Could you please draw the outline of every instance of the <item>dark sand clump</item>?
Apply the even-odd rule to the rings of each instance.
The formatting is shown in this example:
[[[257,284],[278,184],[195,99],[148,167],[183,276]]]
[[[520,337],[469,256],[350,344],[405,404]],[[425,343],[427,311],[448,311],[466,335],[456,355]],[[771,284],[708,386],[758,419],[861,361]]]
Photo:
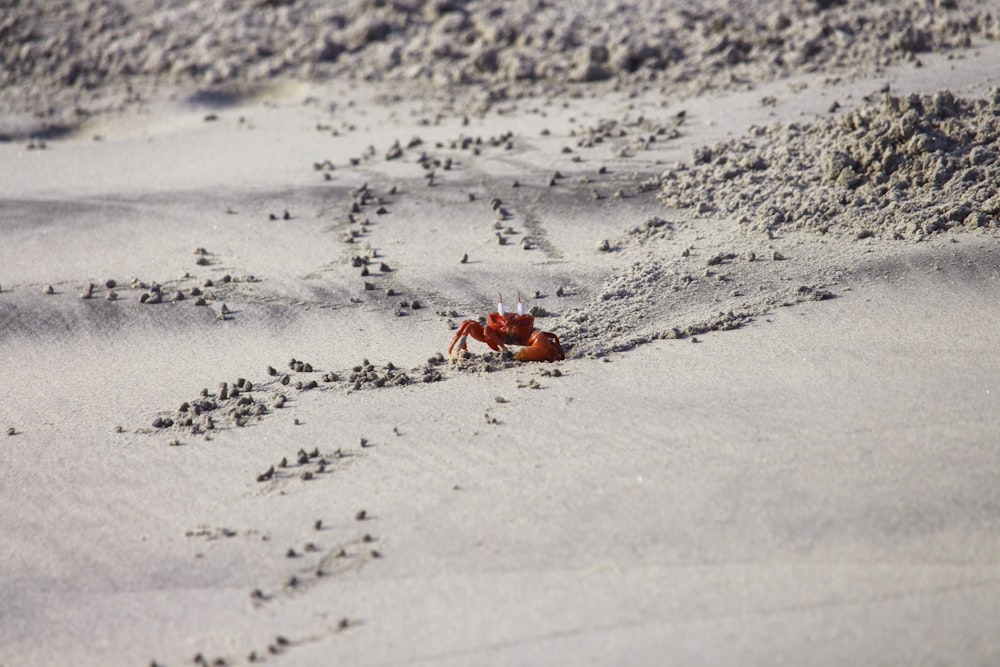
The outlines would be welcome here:
[[[915,238],[956,227],[997,227],[1000,209],[1000,89],[993,89],[984,99],[956,99],[948,90],[927,96],[896,97],[887,95],[877,104],[808,125],[782,124],[753,128],[750,136],[695,150],[692,165],[680,165],[662,174],[660,198],[669,207],[692,208],[697,216],[733,216],[744,226],[769,233],[788,228],[891,238]]]
[[[864,0],[764,2],[760,1],[663,3],[647,0],[588,2],[585,13],[574,2],[529,0],[355,0],[333,3],[317,0],[267,0],[224,2],[55,0],[43,3],[7,3],[0,15],[0,109],[43,115],[83,114],[136,102],[163,86],[179,86],[203,90],[223,84],[254,85],[279,77],[320,80],[337,78],[429,82],[442,89],[466,85],[488,104],[542,86],[583,82],[656,82],[668,94],[695,94],[711,88],[738,88],[796,73],[822,71],[867,73],[893,63],[917,59],[920,54],[970,46],[976,39],[996,39],[1000,34],[996,19],[978,2],[937,1],[879,6]]]

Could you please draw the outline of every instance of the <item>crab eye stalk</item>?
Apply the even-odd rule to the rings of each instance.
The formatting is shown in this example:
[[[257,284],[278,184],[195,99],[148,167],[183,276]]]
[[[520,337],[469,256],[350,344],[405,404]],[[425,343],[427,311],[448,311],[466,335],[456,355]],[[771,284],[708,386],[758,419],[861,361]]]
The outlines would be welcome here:
[[[517,294],[517,311],[519,316],[525,316],[525,307],[522,301],[521,302],[520,291]]]
[[[502,298],[502,293],[500,293],[499,297],[499,301],[497,311],[500,316],[504,316],[505,314],[505,309]]]

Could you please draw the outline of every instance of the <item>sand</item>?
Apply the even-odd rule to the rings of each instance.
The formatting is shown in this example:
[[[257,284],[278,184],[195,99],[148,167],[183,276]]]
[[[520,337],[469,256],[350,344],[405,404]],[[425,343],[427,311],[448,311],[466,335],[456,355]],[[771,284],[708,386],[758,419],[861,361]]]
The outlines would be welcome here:
[[[260,664],[994,664],[1000,656],[1000,451],[1000,340],[996,3],[940,3],[870,8],[863,2],[684,6],[596,3],[592,17],[569,20],[559,3],[351,3],[335,11],[315,2],[130,6],[69,3],[58,17],[18,7],[0,25],[5,63],[0,125],[0,483],[0,665]],[[446,353],[458,324],[494,311],[500,292],[511,311],[519,294],[540,328],[560,336],[566,361],[522,364],[475,341],[455,364]]]

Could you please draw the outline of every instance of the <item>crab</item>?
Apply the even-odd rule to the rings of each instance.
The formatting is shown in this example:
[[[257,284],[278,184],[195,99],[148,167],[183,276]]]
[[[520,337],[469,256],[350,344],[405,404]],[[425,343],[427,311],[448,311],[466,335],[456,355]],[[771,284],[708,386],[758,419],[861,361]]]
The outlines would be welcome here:
[[[559,340],[554,333],[536,330],[534,326],[534,317],[525,313],[525,308],[518,292],[517,315],[506,315],[501,293],[497,311],[489,314],[485,327],[476,321],[466,320],[460,325],[448,348],[449,358],[454,360],[452,354],[455,349],[455,358],[459,357],[462,350],[467,351],[467,336],[486,344],[494,351],[505,350],[508,345],[516,345],[525,346],[513,356],[520,361],[544,361],[551,362],[566,359]]]

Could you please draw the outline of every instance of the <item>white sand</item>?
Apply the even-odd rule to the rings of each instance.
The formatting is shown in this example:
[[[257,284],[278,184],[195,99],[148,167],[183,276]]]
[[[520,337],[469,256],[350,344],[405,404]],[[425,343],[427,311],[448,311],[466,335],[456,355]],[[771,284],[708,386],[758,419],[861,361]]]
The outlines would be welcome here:
[[[699,219],[666,208],[638,184],[705,146],[773,120],[808,122],[837,99],[848,109],[889,81],[895,94],[942,90],[974,98],[997,84],[996,45],[838,84],[813,76],[687,101],[609,93],[511,103],[463,123],[464,109],[429,101],[382,105],[384,89],[340,83],[276,85],[218,110],[173,100],[95,119],[42,149],[0,142],[0,350],[4,373],[0,391],[0,665],[190,664],[193,659],[296,664],[994,664],[1000,657],[1000,452],[1000,241],[995,227],[933,234],[920,243],[788,231],[771,239],[742,230],[727,218]],[[502,290],[510,306],[517,291],[552,314],[535,323],[562,336],[570,359],[553,365],[484,360],[479,342],[462,367],[429,364],[462,318],[486,315]],[[255,384],[249,395],[270,409],[241,428],[220,408],[210,437],[177,426],[155,430],[151,422],[241,376]],[[366,182],[386,203],[355,243],[343,243],[352,191]],[[348,378],[363,359],[404,369],[411,384],[354,390]],[[667,125],[685,109],[681,137],[634,151],[637,119]],[[615,118],[630,135],[578,150],[579,130]],[[449,150],[449,140],[514,132],[512,149]],[[497,244],[489,200],[497,195],[511,211],[509,244]],[[416,159],[422,152],[455,162],[427,187]],[[187,297],[178,303],[139,304],[152,280]],[[283,387],[265,369],[287,372],[291,357],[315,366]],[[654,215],[669,221],[662,238],[628,232]],[[663,333],[720,328],[720,322],[744,326],[670,341]],[[349,260],[371,248],[378,252],[367,278]],[[194,306],[190,288],[214,279],[206,307]],[[418,135],[424,143],[387,162],[385,151]],[[256,479],[285,456],[290,464],[262,483]],[[737,257],[707,268],[706,259],[723,251]],[[117,280],[118,301],[105,301],[108,278]],[[313,164],[331,160],[330,181]],[[371,144],[375,157],[351,167]],[[77,298],[89,281],[95,298]],[[820,289],[837,298],[811,301]]]

